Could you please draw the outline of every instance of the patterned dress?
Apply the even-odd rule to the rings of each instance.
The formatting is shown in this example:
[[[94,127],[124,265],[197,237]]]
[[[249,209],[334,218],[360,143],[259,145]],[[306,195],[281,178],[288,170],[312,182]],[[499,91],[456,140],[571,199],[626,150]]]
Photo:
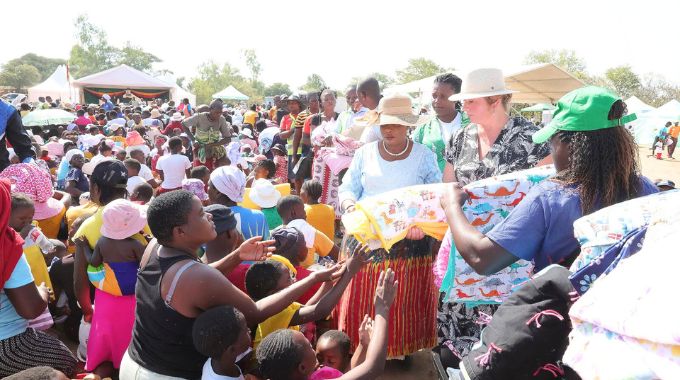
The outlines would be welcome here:
[[[522,117],[510,118],[484,158],[479,160],[479,142],[476,124],[470,124],[454,133],[447,147],[446,160],[453,165],[457,181],[466,184],[483,179],[533,167],[550,153],[549,143],[533,144],[531,137],[540,128]],[[448,349],[459,359],[469,353],[472,346],[478,341],[483,328],[498,307],[497,305],[479,305],[449,302],[440,302],[437,318],[437,330],[439,344]]]

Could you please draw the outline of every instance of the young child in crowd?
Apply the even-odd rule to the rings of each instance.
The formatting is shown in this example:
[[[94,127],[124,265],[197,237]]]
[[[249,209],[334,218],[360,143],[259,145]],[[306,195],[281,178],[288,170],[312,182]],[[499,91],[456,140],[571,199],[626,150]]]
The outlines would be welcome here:
[[[292,328],[297,330],[297,326],[305,323],[319,320],[328,316],[339,300],[347,286],[353,277],[367,261],[365,256],[366,250],[364,246],[358,245],[346,263],[346,267],[339,280],[336,284],[323,284],[327,287],[332,286],[332,288],[320,297],[313,297],[305,306],[295,301],[282,311],[257,325],[254,342],[255,347],[269,334],[279,329]],[[285,257],[277,260],[271,259],[253,264],[246,273],[245,284],[249,295],[256,301],[281,291],[295,282],[289,267],[295,270]],[[323,287],[317,294],[324,291]]]
[[[313,227],[322,232],[330,239],[334,239],[335,233],[335,211],[333,207],[328,205],[319,203],[319,199],[323,192],[323,187],[320,181],[316,179],[312,179],[304,182],[301,188],[300,196],[305,205],[306,219]]]
[[[89,181],[82,171],[82,168],[84,164],[84,157],[80,152],[76,152],[71,157],[69,163],[71,168],[68,173],[65,179],[65,191],[71,195],[73,199],[79,199],[79,197],[82,193],[89,192]]]
[[[660,140],[655,143],[655,147],[654,151],[656,159],[661,160],[662,160],[663,149],[664,145],[662,141],[661,142]]]
[[[92,317],[91,328],[87,348],[86,370],[93,371],[102,377],[111,375],[112,368],[118,368],[130,342],[134,320],[135,304],[135,288],[139,266],[145,248],[143,244],[132,237],[144,229],[147,223],[145,209],[125,199],[119,199],[111,202],[103,208],[102,219],[101,236],[92,251],[86,238],[77,239],[76,243],[84,253],[89,264],[88,275],[90,281],[95,287],[95,309]]]
[[[272,231],[271,238],[276,241],[274,253],[287,259],[296,270],[296,280],[301,280],[314,273],[300,264],[305,261],[308,255],[308,251],[303,234],[298,229],[291,227],[281,227]],[[297,301],[302,304],[306,304],[317,292],[322,284],[316,284],[300,297]]]
[[[198,166],[191,169],[189,178],[184,180],[182,183],[182,189],[190,192],[197,196],[202,202],[206,207],[209,203],[209,198],[207,192],[207,185],[210,179],[210,172],[206,166]]]
[[[302,266],[308,267],[314,264],[318,261],[315,255],[322,257],[328,256],[336,262],[338,259],[339,247],[328,237],[308,223],[306,219],[307,217],[303,201],[299,196],[290,195],[281,198],[277,204],[277,210],[283,221],[284,225],[291,227],[295,227],[303,233],[309,253]]]
[[[170,153],[167,148],[166,143],[168,141],[168,137],[164,135],[156,136],[154,143],[155,143],[154,149],[152,149],[150,153],[151,159],[151,168],[154,173],[157,169],[156,167],[159,159],[165,155]]]
[[[170,155],[166,155],[160,158],[157,163],[156,168],[161,178],[162,182],[158,192],[158,194],[182,188],[182,182],[186,177],[190,175],[191,163],[187,157],[182,154],[182,140],[178,137],[173,137],[168,141],[168,146],[170,151]]]
[[[373,332],[373,320],[366,314],[358,330],[359,339],[359,343],[353,355],[351,353],[351,344],[349,336],[343,332],[338,330],[330,330],[326,332],[318,339],[316,347],[316,355],[321,365],[333,368],[343,373],[347,373],[350,369],[358,366],[365,361],[367,352]]]
[[[138,174],[141,169],[141,164],[137,160],[131,159],[124,160],[124,164],[127,170],[128,175],[127,184],[127,188],[128,194],[132,194],[134,190],[138,185],[147,182]]]
[[[153,188],[146,182],[144,182],[139,184],[134,188],[132,193],[130,193],[130,200],[134,203],[141,205],[144,205],[152,201],[153,195]]]
[[[250,332],[243,314],[231,305],[222,305],[210,309],[202,313],[195,321],[192,330],[193,343],[197,351],[208,358],[203,367],[201,380],[240,380],[244,379],[241,369],[236,363],[252,351]]]
[[[260,208],[260,210],[264,215],[267,222],[267,225],[270,231],[282,225],[283,221],[276,208],[277,203],[281,197],[281,194],[269,180],[265,179],[256,179],[250,191],[250,200]]]
[[[265,179],[275,184],[280,183],[275,179],[276,171],[276,165],[274,161],[265,159],[256,162],[252,172],[250,174],[246,182],[246,187],[251,187],[254,181],[261,179]]]
[[[273,156],[276,168],[275,175],[275,179],[277,183],[288,183],[288,166],[287,153],[283,144],[275,144],[271,149]]]
[[[314,349],[307,339],[299,332],[288,329],[281,329],[272,333],[265,337],[257,348],[256,355],[260,370],[267,380],[312,380],[334,378],[341,380],[364,380],[375,379],[383,373],[387,352],[389,312],[395,297],[398,284],[394,279],[394,272],[388,268],[385,272],[381,272],[375,292],[375,320],[373,326],[373,334],[367,349],[366,358],[363,362],[342,375],[325,367],[320,368]]]

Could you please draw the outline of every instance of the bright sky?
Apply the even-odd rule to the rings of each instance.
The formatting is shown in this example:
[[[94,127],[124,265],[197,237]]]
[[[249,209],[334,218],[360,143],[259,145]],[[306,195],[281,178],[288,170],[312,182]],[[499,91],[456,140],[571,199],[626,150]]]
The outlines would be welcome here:
[[[120,47],[128,40],[163,59],[156,69],[167,68],[179,76],[193,76],[198,65],[204,61],[229,62],[248,74],[240,52],[247,47],[255,49],[262,67],[261,79],[266,83],[285,82],[298,87],[310,73],[318,73],[334,88],[344,88],[351,78],[376,71],[394,75],[394,71],[405,66],[409,58],[428,57],[443,66],[466,70],[481,67],[510,67],[520,65],[531,50],[554,49],[572,49],[585,60],[588,72],[600,74],[610,67],[629,63],[638,74],[654,72],[680,84],[680,22],[680,2],[649,0],[640,1],[580,0],[558,1],[449,0],[383,1],[357,0],[335,1],[213,1],[197,0],[172,2],[118,0],[113,2],[65,1],[32,1],[29,6],[16,0],[3,4],[1,63],[29,52],[50,57],[67,58],[75,41],[73,22],[79,13],[87,13],[91,21],[105,29],[112,44]]]

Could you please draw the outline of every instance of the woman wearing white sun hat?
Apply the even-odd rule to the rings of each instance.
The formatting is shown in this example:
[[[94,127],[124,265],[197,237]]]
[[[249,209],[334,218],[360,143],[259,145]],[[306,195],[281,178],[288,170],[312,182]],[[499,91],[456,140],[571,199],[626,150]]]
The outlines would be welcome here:
[[[463,79],[461,92],[450,97],[450,101],[463,101],[463,109],[470,120],[470,124],[454,133],[447,147],[445,167],[443,177],[444,182],[456,181],[465,184],[493,176],[529,168],[543,164],[551,163],[549,144],[532,144],[531,137],[539,128],[520,116],[510,118],[509,107],[512,96],[516,91],[506,88],[502,70],[493,68],[484,68],[471,71]]]

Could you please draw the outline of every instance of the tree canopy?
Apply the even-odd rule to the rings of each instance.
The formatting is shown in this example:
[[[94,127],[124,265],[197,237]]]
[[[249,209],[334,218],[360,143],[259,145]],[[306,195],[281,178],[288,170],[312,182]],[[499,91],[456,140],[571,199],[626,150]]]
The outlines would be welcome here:
[[[419,58],[415,58],[409,59],[408,64],[405,68],[396,71],[397,78],[397,82],[401,84],[421,79],[442,73],[446,71],[445,67],[440,66],[430,59],[421,57]]]

